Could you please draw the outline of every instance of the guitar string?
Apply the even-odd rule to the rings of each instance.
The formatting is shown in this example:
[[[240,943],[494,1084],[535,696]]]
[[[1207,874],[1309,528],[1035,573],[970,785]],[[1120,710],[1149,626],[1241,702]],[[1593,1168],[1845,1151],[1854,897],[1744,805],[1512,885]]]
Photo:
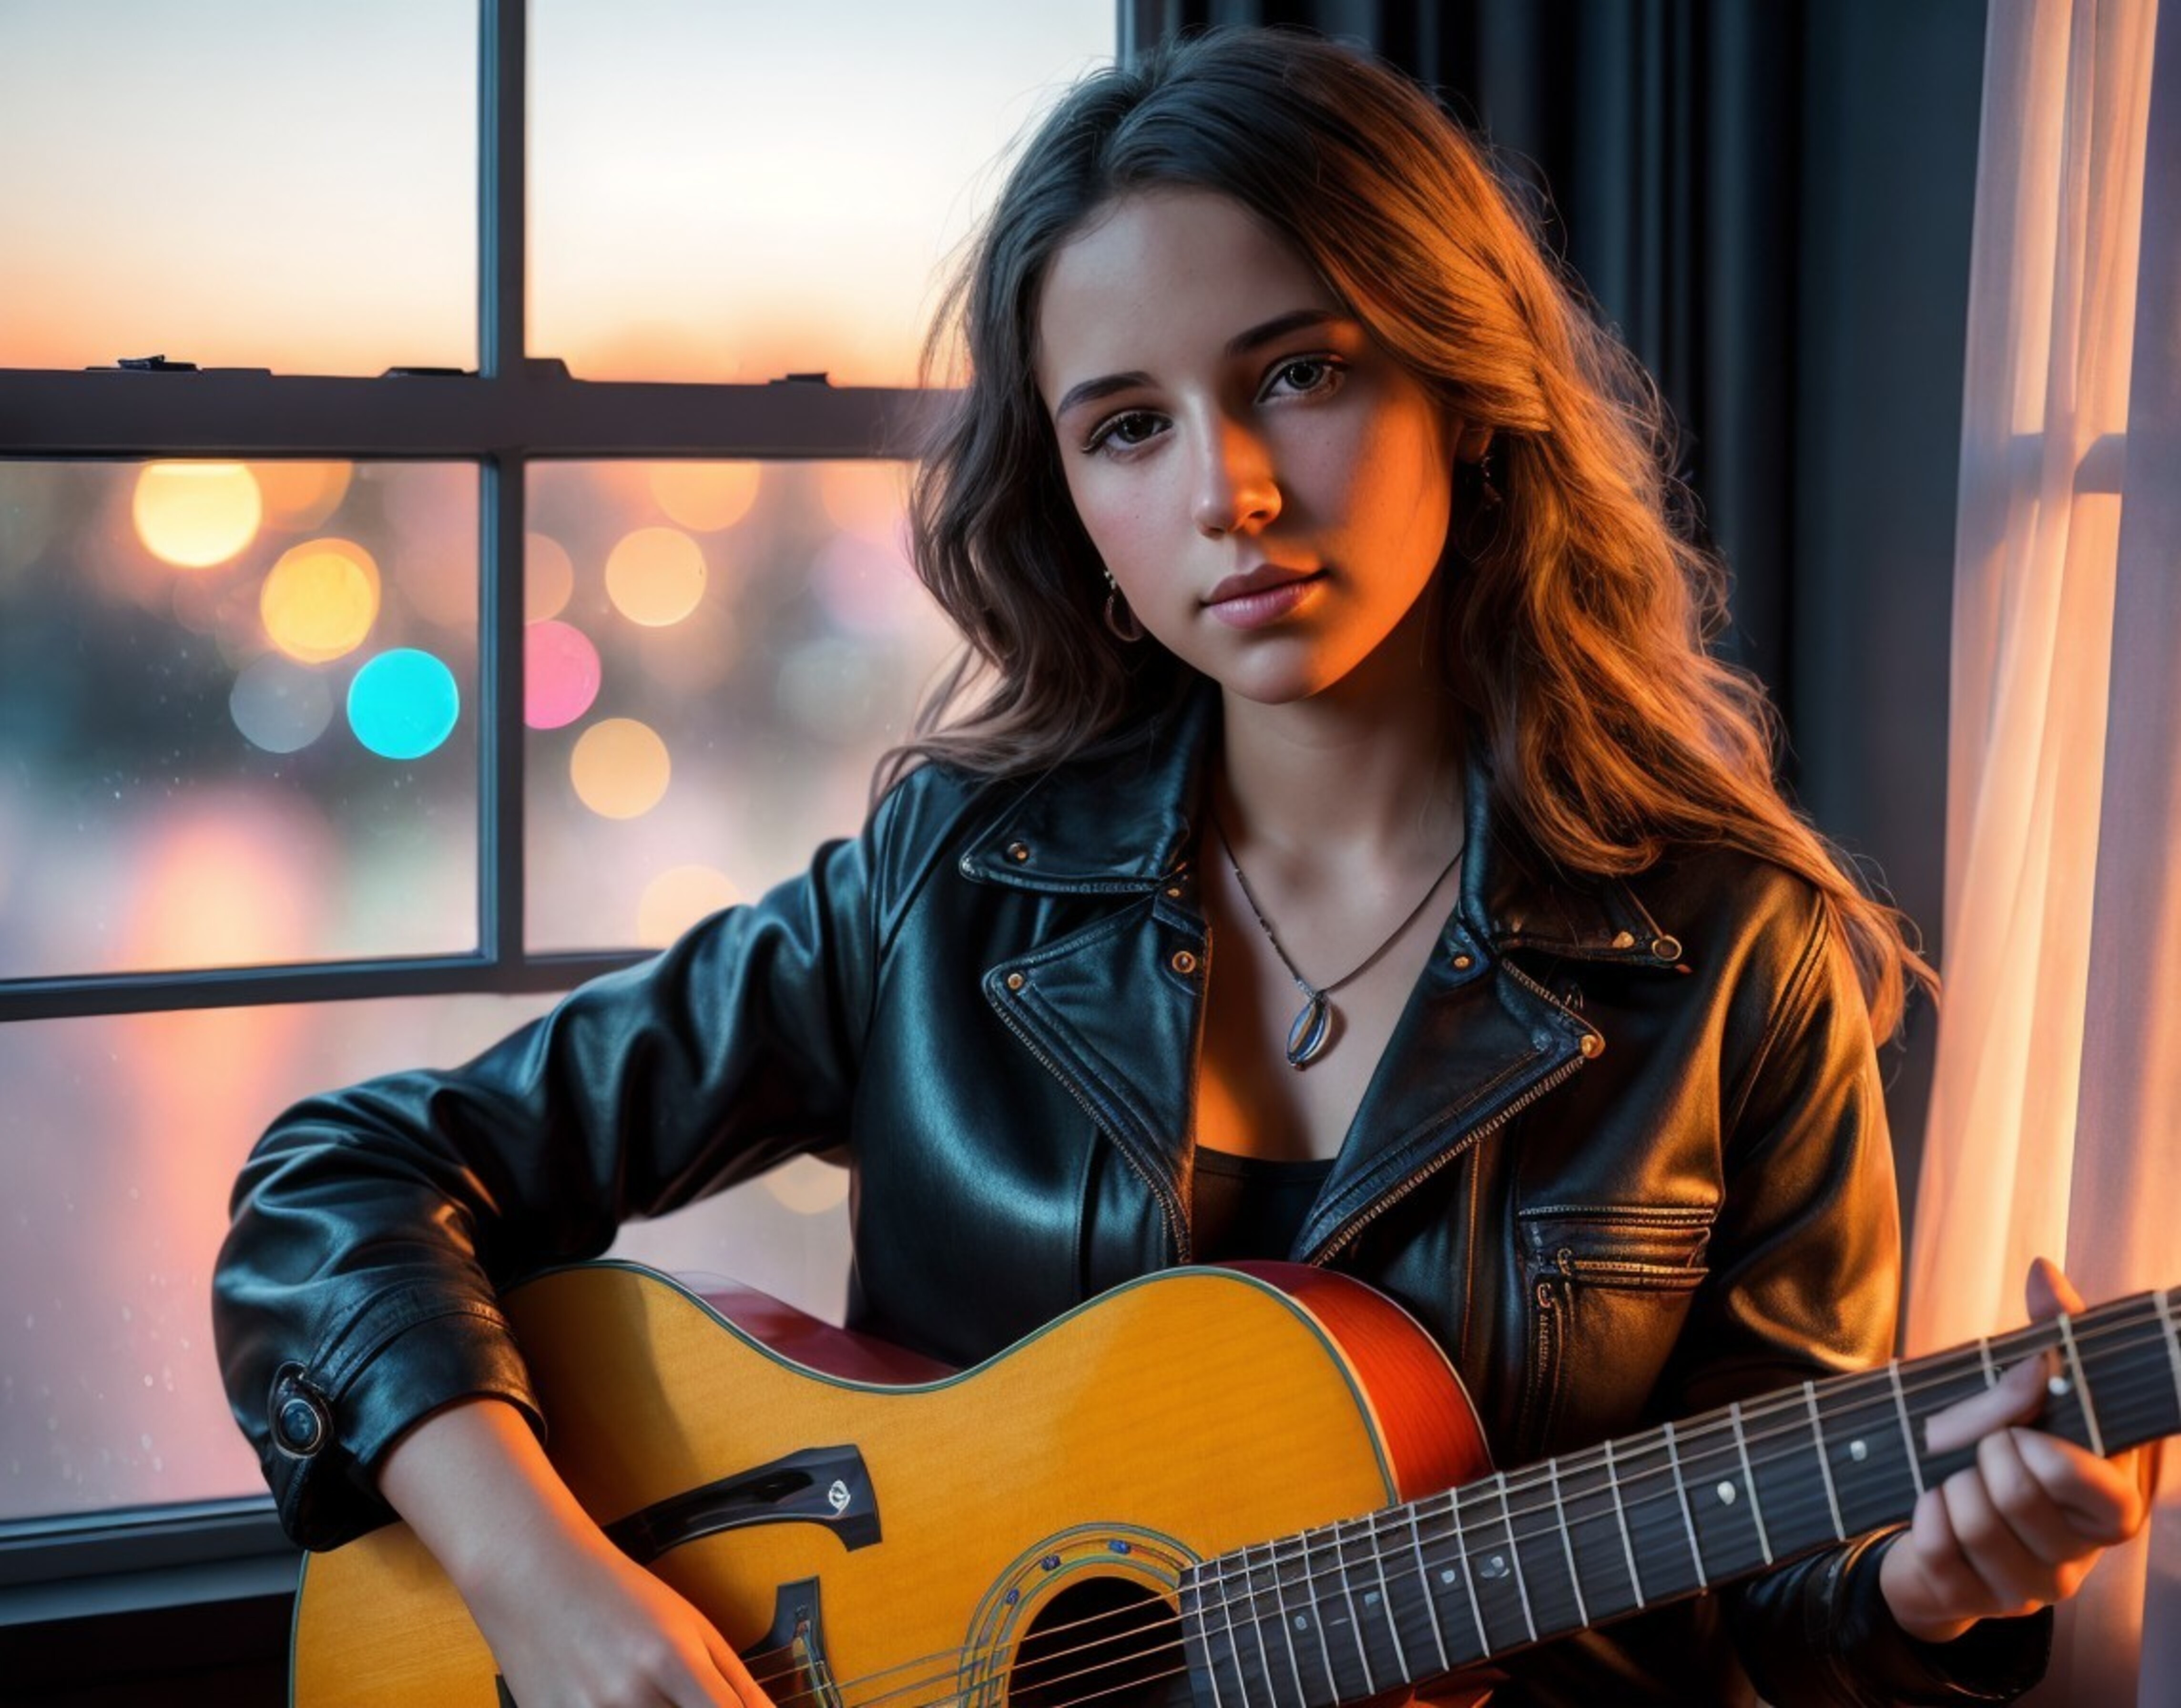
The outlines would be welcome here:
[[[1450,1504],[1445,1516],[1453,1518],[1460,1491],[1456,1488],[1407,1504],[1416,1512],[1409,1529],[1414,1533],[1394,1547],[1383,1550],[1365,1549],[1359,1558],[1351,1555],[1348,1540],[1338,1535],[1339,1523],[1317,1527],[1295,1534],[1302,1545],[1300,1556],[1307,1568],[1313,1549],[1311,1537],[1332,1531],[1327,1544],[1336,1557],[1323,1570],[1308,1569],[1300,1577],[1278,1579],[1278,1540],[1262,1545],[1272,1556],[1267,1562],[1281,1589],[1306,1588],[1322,1579],[1350,1574],[1356,1568],[1410,1555],[1415,1546],[1424,1541],[1460,1540],[1461,1531],[1458,1523],[1452,1530],[1427,1537],[1421,1521],[1431,1515],[1422,1510],[1427,1504],[1446,1499]],[[951,1651],[936,1651],[931,1655],[892,1666],[851,1681],[837,1681],[835,1688],[844,1694],[849,1689],[919,1666],[951,1659],[954,1664],[949,1672],[910,1681],[858,1705],[862,1708],[953,1675],[971,1650],[965,1648]],[[1556,1509],[1543,1504],[1519,1507],[1504,1505],[1508,1495],[1543,1486],[1532,1474],[1528,1481],[1520,1480],[1523,1474],[1518,1472],[1514,1479],[1500,1479],[1504,1517],[1488,1519],[1488,1525],[1505,1524],[1509,1532],[1509,1546],[1518,1552],[1522,1541],[1539,1542],[1552,1533],[1549,1529],[1517,1534],[1514,1521]],[[1245,1557],[1232,1577],[1219,1562],[1221,1556],[1211,1562],[1216,1570],[1197,1577],[1201,1599],[1204,1585],[1224,1586],[1239,1580],[1243,1586],[1243,1595],[1207,1602],[1200,1600],[1200,1613],[1227,1612],[1238,1606],[1255,1610],[1259,1605],[1257,1595],[1248,1585],[1249,1573],[1263,1568],[1251,1568]],[[1991,1338],[1989,1343],[1996,1355],[2004,1349],[2011,1353],[2026,1345],[2040,1353],[2053,1350],[2060,1342],[2057,1322],[2047,1320]],[[2151,1320],[2137,1319],[2129,1320],[2112,1320],[2092,1325],[2074,1337],[2079,1348],[2120,1334],[2135,1332],[2147,1342],[2165,1337],[2162,1327]],[[1968,1358],[1975,1348],[1963,1347],[1935,1356],[1924,1368],[1935,1374],[1903,1385],[1904,1392],[1921,1393],[1951,1384],[1969,1371],[1963,1368],[1942,1372],[1936,1367],[1950,1361]],[[1039,1634],[1046,1638],[1073,1630],[1078,1631],[1112,1618],[1143,1611],[1138,1607],[1113,1609],[1051,1628]],[[1806,1426],[1797,1424],[1777,1429],[1743,1432],[1743,1444],[1755,1446],[1788,1435],[1803,1436]],[[1041,1656],[1032,1666],[1048,1664],[1099,1646],[1096,1641]],[[1560,1464],[1562,1472],[1587,1468],[1587,1462],[1602,1450],[1587,1450]],[[1146,1624],[1113,1633],[1098,1642],[1135,1634],[1166,1622],[1164,1615]],[[1778,1401],[1783,1409],[1792,1407],[1796,1389],[1783,1391]],[[2151,1296],[2143,1295],[2102,1308],[2113,1312]],[[1673,1490],[1661,1490],[1654,1494],[1637,1496],[1638,1501],[1665,1499]],[[1078,1675],[1073,1673],[1041,1682],[1046,1689]],[[1245,1615],[1250,1623],[1261,1623],[1267,1615],[1254,1612]],[[793,1676],[799,1667],[787,1672],[766,1675],[766,1678],[781,1679]],[[784,1702],[815,1692],[805,1689],[776,1700]],[[1118,1662],[1118,1659],[1086,1670],[1096,1671]],[[1143,1651],[1131,1651],[1119,1658],[1137,1658]],[[1467,1549],[1461,1550],[1465,1565],[1468,1560]],[[1056,1704],[1050,1708],[1066,1708],[1066,1705]],[[2155,1386],[2164,1386],[2163,1376]],[[1860,1374],[1880,1375],[1881,1371]],[[1700,1555],[1696,1562],[1702,1568]]]
[[[989,1661],[997,1650],[989,1645],[981,1650],[974,1645],[936,1651],[834,1683],[842,1694],[853,1688],[867,1685],[900,1672],[941,1662],[941,1669],[903,1683],[880,1694],[863,1700],[863,1703],[883,1702],[906,1691],[922,1689],[958,1674],[967,1661]],[[1160,1611],[1146,1622],[1108,1633],[1066,1650],[1042,1655],[1028,1666],[1011,1670],[1010,1683],[1019,1683],[1024,1675],[1044,1665],[1091,1651],[1114,1639],[1145,1633],[1179,1617],[1162,1599],[1157,1603]],[[1117,1608],[1044,1628],[1036,1634],[1041,1639],[1081,1631],[1109,1620],[1140,1615],[1148,1610],[1141,1605]],[[763,1684],[798,1676],[808,1669],[801,1663],[791,1663],[782,1670],[764,1674],[753,1673],[753,1682]],[[815,1686],[775,1698],[776,1705],[825,1693]],[[1041,1688],[1063,1679],[1037,1680]]]
[[[1349,1574],[1357,1568],[1411,1554],[1416,1543],[1455,1540],[1466,1564],[1472,1550],[1460,1543],[1460,1523],[1433,1534],[1422,1529],[1423,1521],[1435,1518],[1453,1519],[1457,1510],[1466,1513],[1486,1501],[1504,1505],[1504,1513],[1476,1514],[1488,1528],[1506,1523],[1510,1547],[1545,1540],[1557,1534],[1557,1518],[1543,1528],[1516,1532],[1514,1521],[1557,1512],[1550,1498],[1522,1507],[1510,1504],[1510,1496],[1550,1490],[1555,1465],[1563,1481],[1571,1473],[1605,1468],[1603,1445],[1556,1460],[1401,1502],[1413,1512],[1414,1539],[1404,1529],[1399,1544],[1377,1551],[1338,1534],[1342,1525],[1362,1518],[1339,1520],[1252,1546],[1273,1547],[1284,1541],[1301,1542],[1300,1556],[1307,1565],[1312,1551],[1332,1551],[1335,1558],[1322,1569],[1308,1569],[1300,1576],[1279,1580],[1281,1589],[1306,1587],[1322,1579]],[[1786,1422],[1775,1428],[1747,1429],[1751,1413],[1745,1406],[1743,1442],[1754,1451],[1796,1437],[1795,1451],[1764,1457],[1768,1470],[1794,1463],[1814,1439],[1807,1422]],[[1974,1358],[1974,1347],[1935,1355],[1926,1368],[1935,1373],[1903,1384],[1904,1395],[1922,1395],[1958,1381],[1971,1368],[1935,1370],[1936,1364]],[[1996,1358],[2003,1350],[2011,1355],[2026,1345],[2040,1353],[2056,1349],[2060,1341],[2053,1324],[2037,1324],[1991,1340]],[[1252,1600],[1245,1581],[1250,1567],[1243,1562],[1231,1573],[1221,1562],[1224,1555],[1206,1563],[1215,1569],[1198,1575],[1199,1584],[1245,1583],[1244,1593],[1208,1604],[1207,1612],[1217,1612]],[[2112,1321],[2074,1336],[2079,1348],[2120,1334],[2152,1330],[2159,1339],[2164,1332],[2154,1320]],[[1712,1441],[1710,1435],[1728,1428],[1725,1417],[1708,1424],[1703,1453],[1725,1452],[1732,1445],[1731,1435]],[[1776,1401],[1781,1415],[1808,1418],[1797,1407],[1799,1388],[1764,1397]],[[1670,1485],[1636,1496],[1634,1503],[1679,1498]],[[1891,1409],[1891,1386],[1881,1385],[1879,1392],[1858,1403],[1880,1399]],[[2173,1386],[2169,1375],[2145,1379],[2151,1388],[2162,1391]],[[1884,1366],[1857,1375],[1885,1384]],[[1625,1491],[1630,1482],[1615,1468],[1613,1482]],[[1686,1454],[1691,1439],[1685,1429],[1677,1437]],[[1658,1468],[1640,1475],[1655,1479],[1661,1473]],[[1483,1486],[1494,1481],[1502,1485],[1496,1493]],[[1626,1450],[1630,1441],[1622,1437],[1615,1451]],[[1447,1503],[1441,1512],[1429,1511],[1441,1502]],[[1460,1499],[1465,1488],[1471,1491],[1466,1500]],[[2143,1336],[2147,1346],[2155,1336]]]

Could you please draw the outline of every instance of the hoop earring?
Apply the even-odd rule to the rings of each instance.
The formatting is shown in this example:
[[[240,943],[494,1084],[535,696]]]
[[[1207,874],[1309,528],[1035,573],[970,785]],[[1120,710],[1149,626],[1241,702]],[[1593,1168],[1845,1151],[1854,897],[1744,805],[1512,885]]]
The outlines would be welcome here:
[[[1108,588],[1103,608],[1103,620],[1108,631],[1124,644],[1133,644],[1144,639],[1145,631],[1129,608],[1109,570],[1105,577]]]
[[[1478,456],[1474,466],[1479,485],[1481,503],[1484,508],[1495,508],[1504,501],[1499,484],[1499,446],[1496,437]]]

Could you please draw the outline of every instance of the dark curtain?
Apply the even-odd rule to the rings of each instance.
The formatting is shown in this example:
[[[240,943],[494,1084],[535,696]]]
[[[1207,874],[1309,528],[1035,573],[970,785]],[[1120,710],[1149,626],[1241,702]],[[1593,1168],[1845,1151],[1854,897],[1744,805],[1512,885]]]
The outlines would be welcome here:
[[[1984,34],[1983,8],[1970,0],[1905,6],[1886,0],[1121,0],[1124,57],[1179,30],[1242,22],[1298,25],[1370,47],[1423,80],[1543,198],[1545,233],[1659,383],[1682,428],[1681,471],[1699,498],[1707,532],[1733,570],[1732,622],[1720,650],[1759,673],[1786,717],[1785,778],[1823,829],[1875,865],[1936,951],[1941,895],[1947,636],[1968,268]],[[1930,1016],[1913,1015],[1908,1050],[1887,1060],[1904,1189],[1912,1189],[1928,1079]]]

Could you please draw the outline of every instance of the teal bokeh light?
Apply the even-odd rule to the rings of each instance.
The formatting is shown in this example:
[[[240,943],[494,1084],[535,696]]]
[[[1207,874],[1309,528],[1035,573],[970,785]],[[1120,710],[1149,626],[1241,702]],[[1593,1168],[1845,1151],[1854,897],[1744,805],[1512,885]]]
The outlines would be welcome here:
[[[347,698],[347,719],[358,740],[371,752],[392,759],[413,759],[427,755],[445,741],[459,716],[459,692],[453,674],[445,664],[428,652],[400,647],[378,655],[364,664],[351,682]]]

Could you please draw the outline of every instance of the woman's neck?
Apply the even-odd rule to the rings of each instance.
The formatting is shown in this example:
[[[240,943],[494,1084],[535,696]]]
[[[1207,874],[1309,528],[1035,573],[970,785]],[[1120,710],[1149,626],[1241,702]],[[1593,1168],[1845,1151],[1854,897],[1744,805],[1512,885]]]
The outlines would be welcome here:
[[[1462,835],[1462,755],[1459,715],[1416,637],[1397,631],[1356,670],[1322,693],[1282,705],[1251,702],[1229,691],[1223,696],[1223,739],[1213,803],[1228,833],[1286,862],[1317,857],[1344,864],[1360,858],[1379,865],[1444,861]]]

